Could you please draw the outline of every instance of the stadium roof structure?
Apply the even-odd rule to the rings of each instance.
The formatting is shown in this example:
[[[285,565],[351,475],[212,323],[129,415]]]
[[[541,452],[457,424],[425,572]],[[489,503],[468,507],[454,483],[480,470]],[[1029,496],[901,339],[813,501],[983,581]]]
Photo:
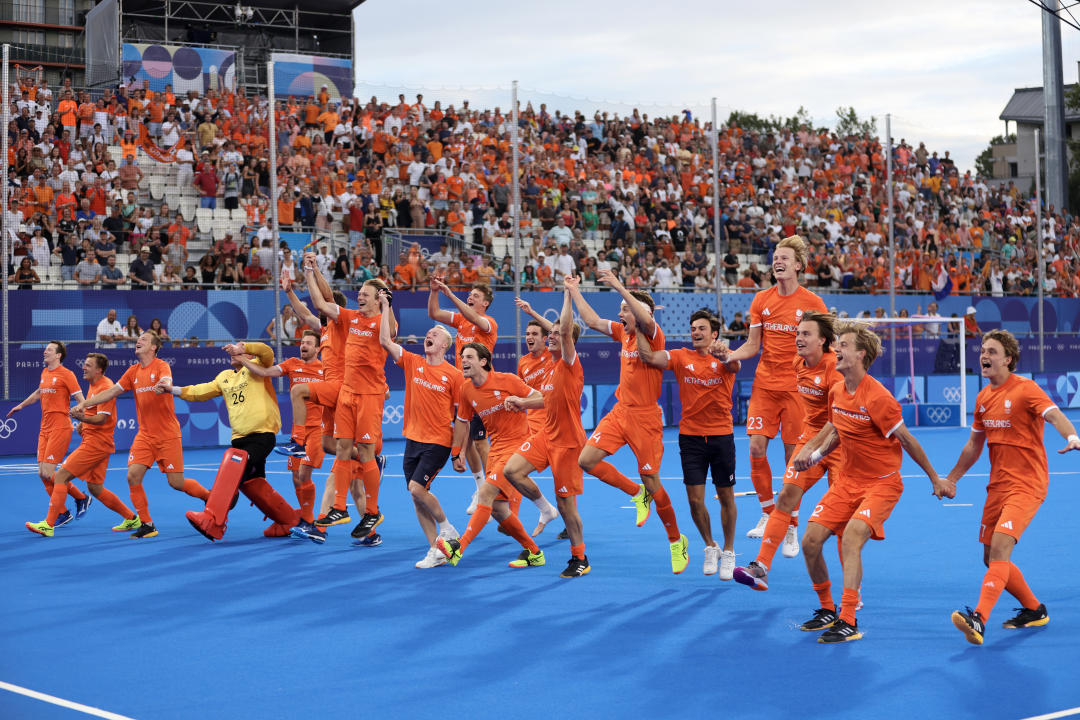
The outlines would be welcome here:
[[[1031,88],[1017,88],[999,117],[1000,120],[1022,123],[1030,125],[1043,125],[1045,117],[1045,105],[1043,87],[1033,87]],[[1080,109],[1065,107],[1065,119],[1066,123],[1080,122]],[[1075,88],[1076,84],[1064,86],[1066,93],[1071,89]]]

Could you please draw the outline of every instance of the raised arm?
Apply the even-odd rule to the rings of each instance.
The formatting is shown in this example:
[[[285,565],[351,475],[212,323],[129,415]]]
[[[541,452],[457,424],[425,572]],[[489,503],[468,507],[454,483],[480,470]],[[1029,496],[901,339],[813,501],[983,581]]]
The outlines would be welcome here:
[[[393,312],[390,305],[389,298],[383,293],[379,293],[379,299],[381,310],[381,315],[379,337],[381,346],[388,352],[395,363],[399,361],[404,351],[401,345],[394,342],[394,334],[391,329],[391,322],[394,318]]]
[[[431,282],[436,287],[451,300],[459,312],[465,319],[485,332],[490,332],[491,328],[488,320],[455,295],[443,281],[437,278],[433,278]],[[443,321],[448,323],[452,320],[447,312],[447,319]],[[430,299],[429,301],[429,315],[430,313]]]
[[[271,378],[282,377],[284,373],[279,365],[272,365],[269,367],[265,367],[261,364],[254,362],[243,355],[237,357],[240,363],[249,370],[251,374],[258,377]]]
[[[539,323],[546,333],[550,333],[555,324],[548,320],[538,313],[532,308],[531,304],[519,297],[514,298],[515,305],[523,312]]]
[[[340,309],[336,302],[332,300],[328,300],[319,293],[312,292],[310,297],[316,309],[332,321],[337,319],[340,314]],[[314,276],[320,274],[311,268],[305,266],[304,272],[306,281],[310,289],[316,281]]]
[[[445,284],[438,279],[433,274],[429,280],[429,294],[427,306],[429,317],[437,322],[446,323],[450,323],[452,319],[452,313],[442,309],[439,306],[438,296],[440,292],[440,286],[445,287]]]
[[[647,307],[635,298],[625,287],[614,272],[610,270],[602,270],[597,277],[599,281],[606,284],[619,293],[634,317],[638,328],[645,333],[648,338],[652,338],[655,334],[656,328],[655,320]]]
[[[315,253],[306,253],[303,260],[303,264],[305,271],[305,279],[306,277],[306,269],[310,266],[314,273],[316,283],[319,291],[325,300],[329,301],[333,301],[333,291],[323,274],[317,271],[317,263]],[[315,293],[309,281],[308,280],[308,288],[310,293]]]
[[[902,424],[894,430],[894,435],[900,442],[906,452],[923,470],[932,483],[932,493],[939,498],[955,498],[956,490],[955,483],[947,478],[943,481],[934,469],[921,445],[911,434],[906,425]]]
[[[281,280],[283,286],[285,290],[291,306],[296,314],[307,327],[318,332],[321,328],[321,324],[317,316],[311,312],[307,305],[300,300],[293,290],[290,282],[287,277],[283,276]]]
[[[574,305],[576,305],[582,321],[590,328],[611,337],[610,323],[598,315],[586,301],[577,284],[569,288]]]
[[[564,297],[559,319],[560,347],[562,354],[562,361],[572,365],[576,358],[576,344],[573,337],[573,315],[572,308],[571,287],[577,288],[581,279],[574,275],[568,275],[564,281]]]

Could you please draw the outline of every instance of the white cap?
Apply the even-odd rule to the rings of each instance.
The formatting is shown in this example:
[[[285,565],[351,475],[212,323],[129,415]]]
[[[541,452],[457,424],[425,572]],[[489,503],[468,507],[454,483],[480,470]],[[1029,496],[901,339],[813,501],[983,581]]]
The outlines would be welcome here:
[[[968,306],[965,312],[965,315],[972,315],[976,314],[976,309],[972,306]]]

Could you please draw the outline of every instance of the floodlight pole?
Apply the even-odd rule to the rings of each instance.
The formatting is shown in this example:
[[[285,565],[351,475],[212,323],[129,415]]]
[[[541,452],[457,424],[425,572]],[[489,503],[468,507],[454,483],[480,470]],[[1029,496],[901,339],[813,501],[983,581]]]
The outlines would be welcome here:
[[[521,246],[520,231],[519,139],[518,80],[514,80],[512,84],[511,125],[512,162],[511,167],[511,211],[513,227],[514,261],[514,291],[515,297],[520,297],[521,291],[520,244]],[[515,319],[515,355],[521,357],[521,311],[517,308],[514,315]]]
[[[892,164],[891,114],[886,114],[886,172],[885,185],[888,201],[887,219],[888,227],[889,269],[889,317],[896,317],[895,296],[896,279],[895,274],[895,255],[893,209]],[[896,376],[896,337],[894,332],[890,342],[890,352],[891,374]]]
[[[270,207],[271,217],[274,296],[274,338],[275,356],[282,360],[281,339],[282,322],[280,311],[280,265],[278,255],[278,246],[280,242],[278,207],[276,107],[274,76],[274,61],[267,61],[268,125],[269,159],[270,165]],[[277,379],[277,389],[280,393],[284,390],[283,377]],[[317,288],[308,291],[319,292]]]
[[[6,167],[9,150],[9,139],[7,128],[10,121],[9,44],[5,43],[2,47],[2,70],[0,70],[0,126],[3,130],[0,140],[0,157]],[[4,266],[2,273],[3,312],[2,325],[3,395],[4,400],[9,397],[10,362],[9,353],[9,286],[7,270]],[[13,229],[6,226],[12,216],[9,212],[9,187],[6,171],[0,183],[2,187],[0,194],[0,234],[0,255],[5,266],[12,251],[9,247],[9,237]]]
[[[711,100],[711,127],[710,140],[712,156],[712,188],[714,243],[714,266],[717,312],[722,318],[722,278],[720,269],[721,257],[719,190],[718,135],[717,112],[717,102],[715,96]]]
[[[1042,212],[1041,207],[1041,178],[1040,149],[1040,130],[1036,128],[1034,132],[1035,148],[1036,224],[1037,266],[1038,270],[1037,275],[1038,288],[1037,292],[1038,320],[1039,372],[1045,372],[1044,343],[1045,338],[1044,327],[1044,300],[1045,266],[1043,255],[1043,235],[1041,229]]]

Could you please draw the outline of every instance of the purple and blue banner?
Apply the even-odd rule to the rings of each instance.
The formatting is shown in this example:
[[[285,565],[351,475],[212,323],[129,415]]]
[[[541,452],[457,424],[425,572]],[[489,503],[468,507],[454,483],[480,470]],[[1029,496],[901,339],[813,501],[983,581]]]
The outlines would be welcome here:
[[[123,83],[133,89],[142,89],[144,81],[148,81],[150,89],[156,92],[164,91],[166,85],[171,85],[173,93],[179,98],[192,89],[203,96],[209,91],[234,90],[236,86],[235,51],[225,49],[167,45],[151,43],[123,43],[122,50]]]

